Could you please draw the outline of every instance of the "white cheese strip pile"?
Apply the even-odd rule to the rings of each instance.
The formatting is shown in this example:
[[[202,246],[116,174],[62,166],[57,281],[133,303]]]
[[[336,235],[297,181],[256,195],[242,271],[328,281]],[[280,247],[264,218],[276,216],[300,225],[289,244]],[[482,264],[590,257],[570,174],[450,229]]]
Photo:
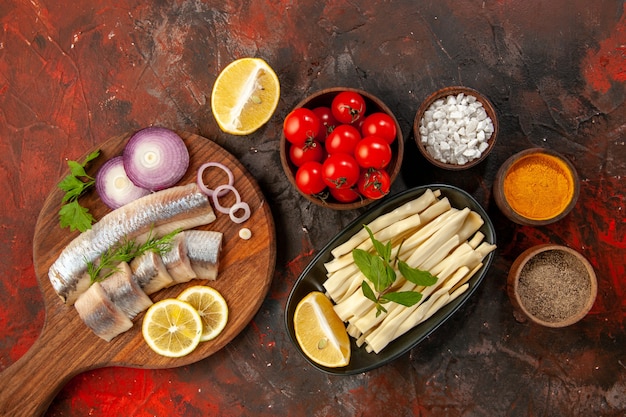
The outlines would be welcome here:
[[[424,295],[416,305],[407,307],[394,303],[385,304],[386,313],[377,314],[375,303],[364,296],[361,285],[364,281],[371,285],[353,261],[352,250],[358,248],[374,253],[373,244],[364,228],[349,240],[332,251],[333,259],[326,263],[327,279],[323,285],[328,295],[335,303],[334,310],[347,325],[348,333],[357,340],[358,347],[366,344],[366,351],[378,353],[391,342],[427,319],[470,287],[468,281],[481,267],[484,258],[495,249],[495,245],[483,241],[485,236],[478,229],[485,223],[480,215],[466,207],[461,209],[452,207],[446,197],[441,198],[440,190],[428,190],[424,194],[390,212],[380,216],[367,225],[376,239],[384,244],[390,240],[392,247],[392,260],[397,256],[411,267],[430,272],[439,279],[433,286],[419,287],[405,279],[396,267],[396,281],[393,286],[393,291],[419,291]]]
[[[425,111],[421,120],[419,129],[421,140],[429,154],[438,161],[451,164],[462,165],[479,158],[488,147],[488,142],[494,131],[493,122],[486,112],[481,102],[474,96],[461,93],[437,100]]]

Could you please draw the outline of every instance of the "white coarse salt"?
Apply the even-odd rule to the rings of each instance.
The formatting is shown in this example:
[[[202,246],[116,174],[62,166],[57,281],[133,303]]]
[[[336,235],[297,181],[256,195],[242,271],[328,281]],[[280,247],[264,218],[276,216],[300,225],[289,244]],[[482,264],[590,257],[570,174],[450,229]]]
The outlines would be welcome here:
[[[474,96],[461,93],[434,101],[425,112],[420,122],[419,132],[421,137],[421,141],[425,146],[427,152],[435,159],[442,162],[457,165],[463,165],[482,156],[489,146],[488,142],[494,131],[493,122],[486,112],[481,102]]]

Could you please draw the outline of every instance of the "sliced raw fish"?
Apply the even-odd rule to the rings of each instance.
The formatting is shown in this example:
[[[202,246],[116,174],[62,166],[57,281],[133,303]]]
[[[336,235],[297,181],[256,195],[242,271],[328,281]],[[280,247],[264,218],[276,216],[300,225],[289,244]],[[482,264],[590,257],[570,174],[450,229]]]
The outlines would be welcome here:
[[[88,230],[82,233],[69,243],[49,269],[49,278],[53,287],[62,300],[68,304],[73,304],[79,294],[88,287],[88,277],[85,273],[87,269],[87,262],[96,262],[99,257],[108,250],[117,246],[125,239],[136,239],[140,241],[150,235],[159,237],[177,229],[187,229],[211,223],[216,219],[208,197],[202,193],[196,184],[173,187],[147,195],[110,212]]]
[[[133,274],[133,278],[143,290],[148,295],[152,294],[175,283],[166,268],[161,258],[156,252],[151,251],[145,253],[134,259],[129,263]]]
[[[84,323],[93,330],[96,335],[108,342],[118,335],[132,328],[133,323],[119,307],[112,302],[100,284],[97,282],[90,286],[88,290],[81,294],[76,301],[75,307]]]
[[[187,251],[186,240],[184,236],[185,232],[181,232],[175,236],[171,243],[171,249],[161,255],[164,264],[168,272],[175,282],[176,283],[184,283],[196,278],[196,274],[192,267],[191,268],[190,260],[187,255]]]
[[[184,236],[186,241],[187,253],[190,263],[198,278],[202,279],[213,280],[217,278],[219,263],[219,258],[222,246],[223,233],[215,231],[192,230],[184,231]]]
[[[119,269],[100,283],[110,300],[124,312],[130,320],[134,319],[137,314],[146,309],[154,303],[152,301],[133,278],[131,269],[127,262],[122,262],[116,267]]]

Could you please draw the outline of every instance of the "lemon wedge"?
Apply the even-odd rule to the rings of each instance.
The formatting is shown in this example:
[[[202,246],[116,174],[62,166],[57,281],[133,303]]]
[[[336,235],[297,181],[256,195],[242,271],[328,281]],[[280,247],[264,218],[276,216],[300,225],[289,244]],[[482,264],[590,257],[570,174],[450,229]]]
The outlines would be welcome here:
[[[214,288],[207,286],[193,286],[184,290],[177,298],[188,303],[197,310],[202,320],[203,326],[201,341],[206,341],[211,340],[218,336],[224,329],[228,321],[228,316],[229,310],[226,302],[222,295]]]
[[[349,337],[344,324],[335,312],[331,301],[322,293],[318,291],[313,291],[305,296],[297,305],[294,314],[294,329],[297,341],[305,355],[313,361],[323,366],[336,368],[345,366],[349,364],[351,351]]]
[[[219,126],[224,132],[236,135],[247,135],[257,130],[269,120],[276,109],[280,95],[280,84],[277,76],[273,69],[263,60],[259,58],[242,58],[232,62],[223,69],[218,76],[214,85],[211,98],[211,105],[213,114]]]
[[[161,355],[169,357],[181,357],[190,353],[197,347],[201,340],[203,324],[199,313],[193,306],[186,302],[176,299],[165,299],[155,303],[147,310],[142,323],[142,333],[145,340],[152,350]]]

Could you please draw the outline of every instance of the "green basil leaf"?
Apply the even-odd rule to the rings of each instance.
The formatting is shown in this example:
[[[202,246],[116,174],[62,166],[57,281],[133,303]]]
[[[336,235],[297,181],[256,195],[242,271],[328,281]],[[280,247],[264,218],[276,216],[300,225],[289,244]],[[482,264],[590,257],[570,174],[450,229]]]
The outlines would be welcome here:
[[[389,272],[387,266],[383,260],[379,257],[374,257],[372,260],[372,275],[371,280],[374,284],[375,290],[380,293],[386,289],[390,285],[390,281]]]
[[[407,263],[403,261],[399,261],[398,266],[399,270],[406,279],[411,282],[417,285],[424,286],[429,286],[433,285],[437,282],[438,278],[427,271],[423,271],[415,268],[410,267]]]
[[[389,285],[389,277],[386,265],[381,258],[359,249],[355,249],[353,252],[353,258],[356,264],[367,279],[373,283],[376,291],[381,292]]]
[[[385,280],[383,283],[383,290],[393,285],[393,284],[396,280],[396,273],[393,267],[386,262],[382,262],[385,269],[385,273],[384,276]]]
[[[374,302],[377,303],[377,299],[376,296],[370,286],[368,285],[366,281],[362,281],[361,287],[363,293],[365,297]]]
[[[414,305],[418,303],[422,298],[422,294],[418,292],[412,291],[404,291],[400,292],[393,292],[385,294],[381,298],[381,302],[384,300],[393,302],[409,307]]]
[[[367,278],[371,280],[372,274],[372,260],[375,256],[361,249],[354,249],[352,252],[353,259],[355,263],[360,270],[364,275]]]
[[[387,313],[387,311],[379,302],[376,306],[377,311],[376,313],[376,317],[378,317],[382,312]]]

